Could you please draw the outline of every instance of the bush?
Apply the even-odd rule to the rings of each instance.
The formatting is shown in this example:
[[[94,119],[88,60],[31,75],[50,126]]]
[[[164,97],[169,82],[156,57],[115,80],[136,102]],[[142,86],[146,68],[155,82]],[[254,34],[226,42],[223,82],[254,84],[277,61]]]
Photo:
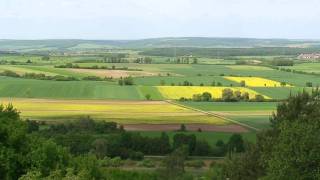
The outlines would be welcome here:
[[[193,161],[189,161],[185,162],[185,166],[190,167],[197,168],[201,168],[205,165],[203,161],[201,160],[191,160]]]
[[[151,168],[155,167],[155,163],[152,161],[148,159],[144,160],[138,164],[138,166],[143,167]]]
[[[145,155],[141,152],[137,152],[133,151],[129,153],[129,158],[132,160],[143,160],[144,156]]]
[[[120,157],[116,157],[112,158],[106,156],[102,161],[101,159],[101,166],[110,167],[119,167],[123,165],[123,163]]]

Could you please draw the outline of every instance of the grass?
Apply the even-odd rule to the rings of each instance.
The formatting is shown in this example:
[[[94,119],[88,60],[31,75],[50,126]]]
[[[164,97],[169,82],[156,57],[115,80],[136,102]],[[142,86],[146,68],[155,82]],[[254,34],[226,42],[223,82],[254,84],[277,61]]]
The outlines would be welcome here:
[[[119,86],[109,82],[89,81],[48,81],[42,80],[22,79],[16,78],[0,77],[0,97],[13,97],[36,98],[46,98],[69,99],[118,99],[141,100],[146,98],[139,92],[139,88],[136,86]]]
[[[121,124],[165,124],[198,123],[220,125],[228,124],[229,123],[219,118],[213,117],[178,106],[161,101],[112,101],[90,100],[64,100],[42,99],[18,99],[10,98],[12,99],[1,98],[0,103],[6,104],[12,103],[14,107],[21,111],[21,116],[24,118],[57,122],[69,120],[74,120],[85,116],[89,116],[97,120],[104,120],[117,122]]]
[[[276,99],[286,99],[290,94],[291,93],[293,95],[304,90],[311,92],[312,88],[300,87],[290,87],[292,88],[284,87],[274,87],[270,88],[256,87],[252,87],[251,89],[255,90],[257,92],[273,98]]]
[[[272,111],[276,109],[276,107],[277,103],[275,102],[178,102],[181,103],[184,105],[189,106],[206,111]]]
[[[276,102],[182,102],[183,105],[188,106],[206,111],[211,111],[221,115],[237,121],[259,129],[270,128],[270,123],[269,119],[273,112],[275,112],[277,104]]]
[[[222,140],[226,143],[232,135],[234,133],[222,132],[166,132],[170,138],[171,142],[173,141],[173,136],[176,134],[181,133],[188,134],[186,135],[194,134],[197,138],[198,139],[206,140],[211,146],[215,146],[215,145],[218,140]],[[241,134],[245,140],[251,142],[255,142],[256,138],[256,134],[253,132],[248,132],[246,133],[241,133]],[[162,132],[143,131],[141,131],[140,134],[147,137],[160,137]]]

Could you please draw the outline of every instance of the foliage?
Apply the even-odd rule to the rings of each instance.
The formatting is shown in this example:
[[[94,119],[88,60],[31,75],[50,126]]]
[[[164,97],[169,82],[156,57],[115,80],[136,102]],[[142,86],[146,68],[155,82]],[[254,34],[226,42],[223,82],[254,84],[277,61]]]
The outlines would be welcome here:
[[[320,176],[319,170],[320,164],[319,142],[320,116],[320,110],[319,91],[315,90],[310,94],[305,91],[294,96],[290,96],[286,101],[279,104],[277,108],[277,113],[271,118],[272,128],[259,133],[257,137],[257,144],[250,147],[244,154],[233,156],[224,166],[223,171],[225,178],[238,179],[256,179],[260,178],[267,179],[318,179]]]

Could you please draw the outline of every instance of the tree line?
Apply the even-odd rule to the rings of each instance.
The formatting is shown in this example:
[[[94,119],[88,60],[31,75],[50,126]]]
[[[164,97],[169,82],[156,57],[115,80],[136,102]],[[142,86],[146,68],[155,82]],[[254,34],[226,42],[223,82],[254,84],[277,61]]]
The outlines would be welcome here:
[[[186,101],[205,102],[212,102],[210,101],[219,102],[241,102],[239,101],[248,102],[261,102],[270,101],[266,99],[265,99],[263,95],[259,94],[256,94],[255,97],[250,99],[249,94],[248,92],[242,92],[238,90],[234,91],[233,90],[229,88],[226,88],[222,90],[222,94],[221,98],[214,98],[212,94],[208,92],[204,92],[201,94],[194,94],[192,98],[188,98],[182,97],[178,100],[181,101]]]

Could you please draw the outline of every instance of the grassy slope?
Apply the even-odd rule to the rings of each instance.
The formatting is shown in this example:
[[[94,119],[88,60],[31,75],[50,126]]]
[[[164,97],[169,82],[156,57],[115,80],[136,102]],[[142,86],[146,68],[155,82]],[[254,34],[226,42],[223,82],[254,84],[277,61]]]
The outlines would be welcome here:
[[[232,119],[259,129],[267,128],[271,125],[270,124],[269,118],[274,110],[275,112],[277,103],[273,102],[233,102],[229,103],[225,102],[184,102],[182,104],[206,111],[227,112],[229,112],[225,116]],[[261,113],[263,114],[258,114]]]
[[[48,81],[25,79],[12,78],[4,77],[0,77],[0,97],[18,97],[41,98],[46,98],[69,99],[123,99],[140,100],[146,98],[139,92],[139,88],[136,86],[120,86],[107,82],[83,81],[67,81],[63,82],[55,81]]]
[[[226,102],[183,102],[182,104],[203,110],[208,111],[250,111],[269,110],[275,110],[276,106],[277,103],[273,102],[230,102],[232,103]]]

